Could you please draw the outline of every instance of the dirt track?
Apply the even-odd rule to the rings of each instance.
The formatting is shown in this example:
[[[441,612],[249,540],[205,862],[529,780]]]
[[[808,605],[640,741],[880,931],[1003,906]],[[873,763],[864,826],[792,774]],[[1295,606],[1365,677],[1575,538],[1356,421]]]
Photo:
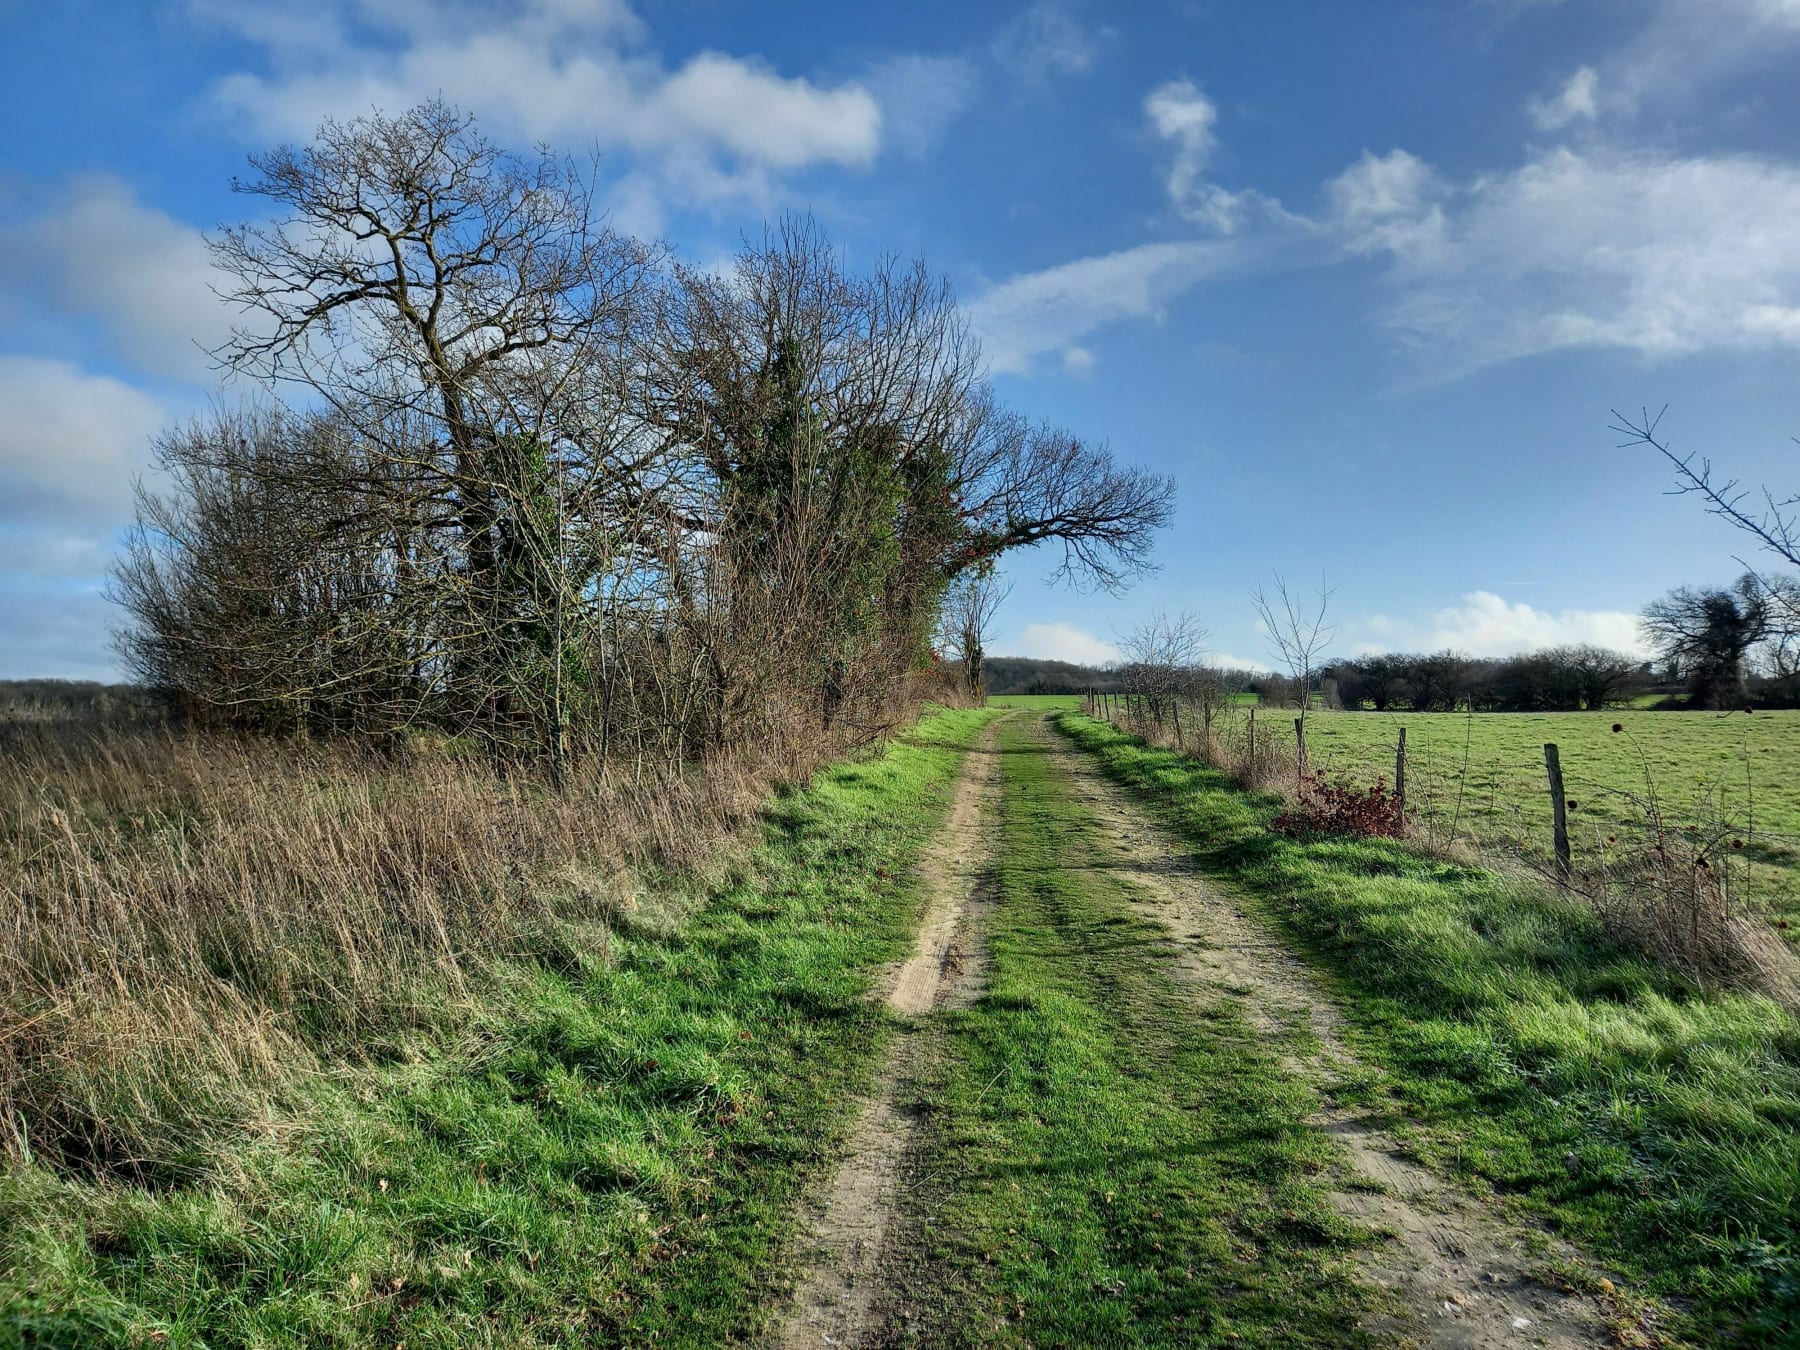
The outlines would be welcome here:
[[[1236,998],[1252,1027],[1269,1034],[1297,1026],[1309,1032],[1318,1049],[1290,1067],[1311,1080],[1321,1095],[1316,1121],[1345,1148],[1349,1169],[1334,1197],[1345,1215],[1394,1236],[1363,1262],[1369,1278],[1398,1292],[1417,1321],[1409,1330],[1429,1345],[1460,1348],[1520,1346],[1585,1347],[1612,1343],[1605,1313],[1593,1298],[1561,1290],[1533,1277],[1542,1250],[1575,1257],[1540,1234],[1510,1228],[1407,1157],[1376,1115],[1330,1105],[1330,1086],[1357,1065],[1342,1036],[1341,1019],[1316,978],[1265,926],[1207,883],[1188,862],[1188,850],[1075,747],[1043,726],[1050,747],[1074,778],[1076,794],[1101,822],[1121,867],[1140,888],[1139,910],[1164,924],[1178,950],[1180,970],[1210,1000]]]
[[[916,1067],[927,1028],[922,1023],[908,1026],[894,1042],[874,1089],[849,1133],[837,1170],[816,1200],[803,1245],[805,1272],[791,1309],[771,1343],[784,1349],[860,1345],[874,1329],[883,1251],[897,1215],[903,1164],[915,1132],[914,1118],[900,1102]],[[889,977],[884,994],[886,1005],[901,1016],[920,1020],[939,1007],[967,1006],[978,995],[982,979],[981,908],[988,902],[984,884],[992,851],[999,783],[994,724],[990,724],[968,757],[942,830],[920,863],[927,905],[913,954]]]
[[[1347,1217],[1391,1236],[1363,1258],[1366,1277],[1396,1293],[1407,1314],[1385,1329],[1398,1343],[1462,1349],[1534,1346],[1568,1349],[1612,1344],[1606,1311],[1595,1298],[1555,1287],[1535,1275],[1548,1255],[1576,1261],[1578,1254],[1535,1231],[1514,1228],[1409,1158],[1378,1115],[1333,1104],[1332,1086],[1358,1067],[1337,1011],[1317,979],[1268,928],[1199,875],[1186,848],[1079,751],[1040,720],[1033,729],[1069,782],[1072,797],[1092,813],[1112,862],[1136,893],[1135,908],[1167,929],[1181,978],[1204,1003],[1234,1000],[1254,1034],[1265,1037],[1303,1029],[1314,1048],[1286,1063],[1319,1094],[1315,1120],[1344,1150],[1333,1198]],[[848,1137],[836,1172],[814,1201],[802,1247],[805,1272],[790,1311],[770,1342],[782,1348],[861,1345],[879,1338],[881,1313],[904,1301],[883,1284],[884,1250],[899,1240],[902,1188],[917,1131],[910,1093],[929,1046],[932,1010],[972,1003],[982,989],[982,909],[992,901],[986,881],[996,841],[1001,786],[992,725],[971,753],[941,833],[920,864],[928,900],[914,953],[884,985],[887,1006],[908,1019]]]

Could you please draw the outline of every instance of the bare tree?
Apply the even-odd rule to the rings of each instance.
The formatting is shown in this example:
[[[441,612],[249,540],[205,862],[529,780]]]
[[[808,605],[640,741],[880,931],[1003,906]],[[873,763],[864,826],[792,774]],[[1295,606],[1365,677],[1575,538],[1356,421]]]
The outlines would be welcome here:
[[[961,666],[966,692],[979,702],[985,695],[985,654],[994,618],[1012,589],[1010,584],[1002,585],[994,568],[990,565],[965,572],[952,583],[946,595],[942,611],[941,639],[947,656]]]
[[[1196,670],[1190,683],[1188,697],[1200,719],[1203,741],[1210,741],[1215,722],[1233,703],[1233,696],[1227,681],[1219,670],[1208,666]]]
[[[865,276],[851,275],[808,217],[789,217],[744,250],[724,272],[679,268],[665,294],[648,375],[648,415],[655,429],[692,457],[704,528],[730,543],[736,627],[717,648],[728,704],[750,706],[758,691],[791,683],[817,690],[821,705],[843,706],[846,676],[919,656],[938,620],[934,602],[948,582],[987,569],[1006,551],[1051,541],[1062,544],[1064,576],[1110,586],[1147,566],[1150,538],[1169,516],[1171,482],[1114,464],[1110,453],[1001,409],[981,375],[980,354],[946,284],[921,265],[884,260]],[[841,624],[825,633],[811,621],[845,604]]]
[[[1613,430],[1627,437],[1620,448],[1647,446],[1659,452],[1675,469],[1677,495],[1699,495],[1706,510],[1754,538],[1760,546],[1791,566],[1800,568],[1800,494],[1784,495],[1765,485],[1754,489],[1746,488],[1740,479],[1718,476],[1710,458],[1693,453],[1678,455],[1669,439],[1658,432],[1667,409],[1667,405],[1654,416],[1642,408],[1636,420],[1613,409]]]
[[[1185,734],[1179,721],[1181,703],[1190,696],[1195,683],[1200,677],[1207,633],[1196,614],[1188,610],[1172,615],[1159,610],[1131,631],[1122,644],[1125,658],[1122,671],[1128,692],[1136,696],[1143,716],[1159,730],[1172,724],[1179,742],[1185,745]]]
[[[536,721],[521,706],[547,658],[543,602],[570,590],[554,573],[569,557],[561,529],[586,514],[565,498],[629,484],[634,455],[621,441],[620,384],[652,257],[642,246],[609,231],[594,213],[590,178],[545,152],[527,161],[495,149],[463,111],[432,101],[400,115],[325,121],[312,145],[254,156],[258,177],[232,185],[287,212],[275,222],[228,228],[210,241],[215,262],[231,280],[222,296],[251,317],[216,354],[228,367],[276,385],[293,381],[322,398],[345,424],[386,458],[374,478],[407,483],[406,512],[417,532],[455,540],[440,580],[462,609],[443,676],[466,716],[493,739],[512,739],[516,723]],[[396,425],[431,428],[429,438],[393,439]]]
[[[1253,604],[1273,652],[1292,681],[1293,692],[1304,723],[1314,673],[1321,655],[1335,636],[1336,627],[1326,621],[1334,589],[1327,586],[1323,576],[1316,594],[1316,605],[1292,592],[1284,578],[1278,574],[1274,577],[1274,595],[1260,584],[1252,594]]]

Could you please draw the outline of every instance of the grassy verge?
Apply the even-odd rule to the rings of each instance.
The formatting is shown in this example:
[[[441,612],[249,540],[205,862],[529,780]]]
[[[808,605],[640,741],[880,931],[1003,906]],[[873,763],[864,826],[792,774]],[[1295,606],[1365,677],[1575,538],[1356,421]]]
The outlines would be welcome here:
[[[1786,1346],[1800,1332],[1800,1020],[1762,995],[1708,993],[1609,944],[1593,916],[1575,902],[1380,841],[1296,841],[1266,831],[1274,802],[1232,789],[1218,772],[1172,751],[1154,749],[1079,714],[1064,713],[1056,724],[1193,841],[1199,855],[1332,972],[1366,1057],[1392,1074],[1384,1088],[1415,1123],[1418,1149],[1433,1164],[1503,1193],[1622,1268],[1642,1289],[1681,1300],[1700,1338]]]
[[[0,1345],[365,1346],[714,1345],[755,1328],[769,1314],[769,1282],[781,1279],[794,1202],[843,1120],[842,1102],[866,1081],[887,1031],[882,1013],[865,998],[874,971],[906,950],[920,901],[907,869],[941,814],[962,753],[990,713],[964,710],[932,717],[878,759],[838,767],[773,807],[746,875],[698,908],[675,933],[616,931],[605,949],[559,963],[510,962],[478,996],[473,1034],[448,1047],[417,1040],[391,1064],[322,1077],[305,1109],[197,1180],[158,1189],[59,1177],[40,1164],[14,1167],[0,1181]]]
[[[940,1066],[923,1086],[931,1108],[931,1146],[923,1164],[921,1270],[896,1279],[899,1288],[939,1290],[915,1329],[925,1343],[960,1345],[1353,1345],[1372,1294],[1352,1280],[1349,1257],[1360,1236],[1335,1215],[1319,1184],[1331,1156],[1317,1132],[1303,1125],[1311,1095],[1276,1063],[1285,1046],[1254,1035],[1232,1002],[1202,1009],[1175,979],[1161,927],[1133,915],[1119,874],[1098,866],[1097,824],[1046,755],[1045,731],[1017,718],[1000,727],[1005,796],[987,995],[971,1010],[949,1015]]]

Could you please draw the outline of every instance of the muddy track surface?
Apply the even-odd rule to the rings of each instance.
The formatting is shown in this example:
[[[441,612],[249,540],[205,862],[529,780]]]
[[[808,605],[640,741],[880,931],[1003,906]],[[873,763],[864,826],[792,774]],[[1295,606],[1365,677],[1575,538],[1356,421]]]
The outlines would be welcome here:
[[[1543,1234],[1511,1227],[1406,1155],[1375,1113],[1330,1105],[1330,1087],[1358,1066],[1342,1035],[1342,1020],[1319,982],[1264,924],[1205,881],[1191,861],[1191,852],[1078,749],[1041,721],[1037,726],[1054,758],[1072,776],[1074,795],[1092,812],[1122,871],[1138,885],[1140,912],[1160,922],[1171,935],[1182,975],[1208,999],[1236,999],[1253,1029],[1267,1035],[1307,1030],[1316,1049],[1289,1067],[1312,1080],[1322,1096],[1316,1120],[1343,1145],[1351,1170],[1334,1196],[1343,1214],[1393,1236],[1363,1259],[1367,1276],[1398,1294],[1410,1314],[1409,1324],[1387,1328],[1402,1339],[1440,1347],[1590,1347],[1614,1343],[1606,1312],[1595,1298],[1553,1287],[1532,1274],[1548,1254],[1575,1261],[1579,1254]]]
[[[998,815],[999,761],[995,741],[997,718],[968,753],[945,823],[920,862],[920,879],[928,900],[913,953],[885,982],[886,1006],[911,1021],[896,1037],[875,1086],[850,1131],[831,1182],[813,1198],[802,1250],[803,1274],[792,1306],[768,1343],[782,1349],[862,1346],[877,1329],[877,1307],[883,1296],[883,1253],[897,1225],[906,1159],[916,1133],[916,1113],[911,1109],[909,1088],[922,1064],[930,1027],[922,1020],[936,1008],[970,1006],[982,988],[984,912],[992,902],[990,877]]]

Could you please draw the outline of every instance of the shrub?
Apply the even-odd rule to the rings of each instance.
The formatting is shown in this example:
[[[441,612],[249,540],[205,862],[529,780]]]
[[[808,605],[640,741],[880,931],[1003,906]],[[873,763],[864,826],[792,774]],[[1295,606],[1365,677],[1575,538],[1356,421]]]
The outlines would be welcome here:
[[[1321,773],[1314,773],[1301,776],[1298,800],[1274,819],[1272,829],[1287,835],[1323,834],[1362,837],[1397,837],[1404,832],[1404,818],[1401,800],[1379,779],[1367,789],[1358,788],[1344,778],[1329,782]]]

